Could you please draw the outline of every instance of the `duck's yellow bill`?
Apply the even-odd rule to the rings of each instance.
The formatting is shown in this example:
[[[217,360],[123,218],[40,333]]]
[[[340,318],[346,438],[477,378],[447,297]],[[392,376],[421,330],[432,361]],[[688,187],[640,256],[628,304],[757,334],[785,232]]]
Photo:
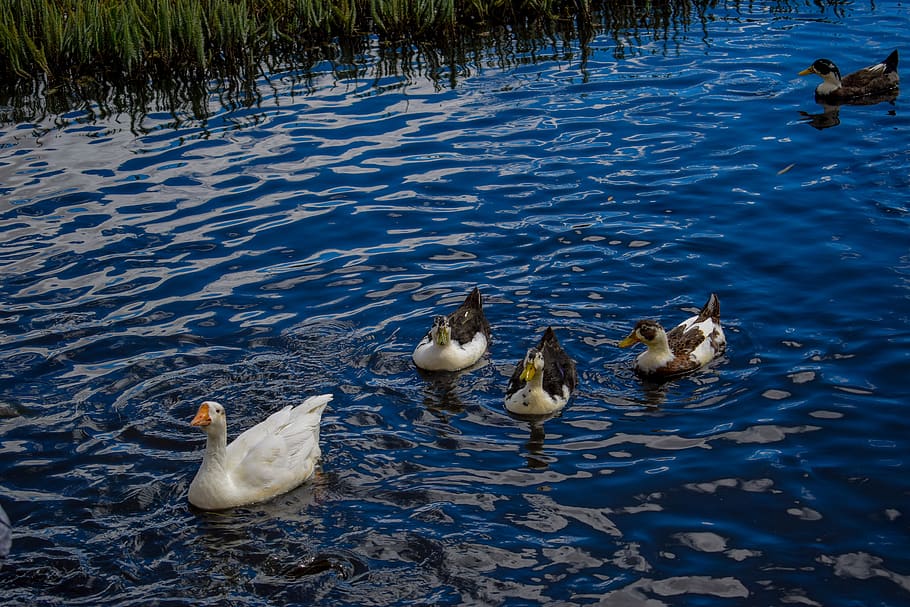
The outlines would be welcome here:
[[[622,340],[618,343],[618,347],[625,348],[633,345],[641,341],[633,333],[628,336]]]
[[[531,381],[535,377],[536,373],[536,368],[531,364],[525,364],[524,368],[520,376],[520,380],[527,382]]]

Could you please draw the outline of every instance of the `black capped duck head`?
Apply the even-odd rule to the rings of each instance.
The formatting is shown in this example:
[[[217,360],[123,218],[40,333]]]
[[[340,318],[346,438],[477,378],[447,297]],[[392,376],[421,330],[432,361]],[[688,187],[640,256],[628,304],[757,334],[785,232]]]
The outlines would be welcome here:
[[[835,64],[831,61],[824,58],[815,60],[812,65],[805,69],[800,71],[798,75],[803,76],[811,74],[815,74],[827,80],[832,78],[839,86],[841,81],[841,73]]]
[[[800,76],[815,74],[822,78],[823,82],[816,87],[816,94],[820,96],[828,95],[842,88],[841,74],[838,68],[832,61],[822,58],[815,61],[807,68],[799,72]]]
[[[619,347],[626,348],[638,343],[642,343],[647,346],[654,346],[661,342],[660,336],[663,336],[663,341],[666,341],[666,334],[664,329],[656,320],[639,320],[631,333],[618,344]]]

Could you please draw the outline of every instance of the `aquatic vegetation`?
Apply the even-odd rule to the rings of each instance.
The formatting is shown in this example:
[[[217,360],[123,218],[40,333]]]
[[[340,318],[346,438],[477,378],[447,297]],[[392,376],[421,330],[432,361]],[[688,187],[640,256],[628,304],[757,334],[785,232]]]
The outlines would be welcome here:
[[[214,88],[240,92],[241,104],[256,97],[256,80],[275,71],[295,71],[305,80],[308,69],[326,60],[337,66],[352,66],[364,52],[381,54],[387,74],[417,57],[429,77],[451,87],[456,81],[454,66],[468,65],[480,48],[491,48],[509,58],[529,48],[567,46],[566,41],[581,40],[582,47],[599,32],[609,32],[616,41],[616,55],[621,56],[641,31],[663,40],[701,18],[713,0],[657,0],[645,2],[622,0],[317,0],[6,0],[0,4],[0,77],[7,85],[0,94],[0,122],[98,104],[127,107],[130,114],[142,114],[151,97],[191,104],[205,113],[205,83],[223,83]]]
[[[8,0],[0,5],[0,75],[19,80],[41,76],[51,81],[91,76],[144,78],[176,69],[186,72],[247,63],[288,49],[332,43],[340,38],[373,34],[387,42],[410,41],[434,41],[441,44],[451,43],[457,34],[498,26],[520,28],[537,21],[566,21],[590,26],[595,14],[607,15],[606,20],[634,28],[653,13],[685,14],[705,1],[693,0],[634,3],[611,0],[578,0],[570,3],[554,0]]]

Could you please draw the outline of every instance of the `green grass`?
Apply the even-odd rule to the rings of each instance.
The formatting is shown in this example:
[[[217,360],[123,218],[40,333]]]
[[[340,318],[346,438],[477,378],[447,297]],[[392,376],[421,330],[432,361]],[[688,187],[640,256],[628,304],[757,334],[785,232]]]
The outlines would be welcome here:
[[[459,29],[539,19],[572,18],[582,6],[586,11],[590,0],[316,0],[4,0],[0,5],[0,74],[7,79],[45,77],[51,81],[91,76],[138,78],[159,73],[205,71],[215,67],[254,61],[287,46],[325,44],[340,38],[374,33],[386,40],[427,40],[451,37]]]
[[[205,98],[211,90],[221,91],[233,103],[256,103],[261,76],[289,70],[305,81],[311,67],[327,61],[340,73],[361,62],[365,54],[378,52],[381,73],[413,71],[415,64],[440,86],[455,86],[462,66],[475,63],[484,48],[508,60],[523,49],[569,48],[579,39],[582,51],[598,31],[611,34],[616,42],[614,53],[621,56],[629,40],[644,30],[663,40],[702,16],[718,0],[0,0],[0,82],[0,123],[63,113],[81,106],[88,112],[126,112],[135,117],[154,108],[205,115]]]

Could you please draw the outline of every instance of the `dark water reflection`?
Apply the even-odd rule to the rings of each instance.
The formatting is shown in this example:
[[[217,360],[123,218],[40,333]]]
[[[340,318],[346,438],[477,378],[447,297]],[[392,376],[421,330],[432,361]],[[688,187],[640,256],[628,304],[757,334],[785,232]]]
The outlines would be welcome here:
[[[211,97],[205,121],[154,110],[137,124],[119,114],[9,125],[0,135],[0,361],[0,502],[13,520],[13,551],[0,564],[0,592],[8,604],[332,604],[450,604],[676,605],[691,604],[905,604],[908,598],[906,373],[908,336],[908,122],[900,103],[842,107],[837,128],[812,129],[799,114],[821,112],[797,72],[812,57],[841,53],[845,64],[863,64],[870,43],[899,46],[908,39],[902,13],[856,6],[849,12],[712,9],[698,35],[660,36],[640,31],[631,51],[617,58],[613,37],[596,34],[587,49],[498,65],[495,54],[466,65],[455,89],[389,73],[377,79],[319,69],[303,87],[293,74],[274,74],[258,105],[230,107]],[[187,425],[199,401],[211,397],[230,406],[232,434],[287,402],[323,392],[336,396],[324,418],[322,468],[313,482],[269,502],[222,513],[196,512],[185,499],[199,460],[203,437]],[[711,290],[719,293],[730,348],[705,371],[659,387],[638,381],[617,342],[640,316],[681,321]],[[547,420],[517,420],[502,407],[505,384],[529,340],[550,324],[579,365],[579,388],[566,410]],[[491,353],[468,373],[429,377],[415,372],[409,356],[435,311],[450,309],[478,283],[494,332]]]

